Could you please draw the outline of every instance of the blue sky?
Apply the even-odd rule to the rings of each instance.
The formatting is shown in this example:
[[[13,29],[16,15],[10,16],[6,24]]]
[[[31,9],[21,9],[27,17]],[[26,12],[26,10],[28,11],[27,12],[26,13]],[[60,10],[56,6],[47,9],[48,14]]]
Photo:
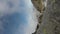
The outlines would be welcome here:
[[[0,8],[1,6],[0,11],[0,24],[3,24],[1,25],[0,25],[0,29],[2,29],[2,33],[0,31],[0,34],[26,34],[30,34],[35,31],[37,23],[39,23],[36,21],[38,21],[36,16],[36,12],[34,12],[33,8],[34,10],[34,8],[31,2],[31,0],[0,0]]]

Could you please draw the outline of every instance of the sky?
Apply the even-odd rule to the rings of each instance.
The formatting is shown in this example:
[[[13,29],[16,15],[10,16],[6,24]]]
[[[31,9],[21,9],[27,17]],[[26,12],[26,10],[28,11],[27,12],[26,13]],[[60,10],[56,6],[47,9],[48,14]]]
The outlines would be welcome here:
[[[0,25],[1,23],[0,28],[0,34],[32,34],[34,31],[35,33],[35,31],[38,21],[36,15],[37,17],[37,13],[36,10],[33,10],[34,8],[32,3],[31,0],[0,0]]]

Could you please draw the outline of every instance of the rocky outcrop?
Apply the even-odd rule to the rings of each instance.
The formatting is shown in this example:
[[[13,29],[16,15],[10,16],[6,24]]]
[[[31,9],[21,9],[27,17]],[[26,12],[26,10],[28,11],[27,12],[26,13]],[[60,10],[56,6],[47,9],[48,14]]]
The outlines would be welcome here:
[[[60,0],[49,0],[47,1],[47,7],[45,8],[45,12],[43,13],[43,20],[41,22],[43,23],[41,23],[37,31],[36,34],[60,34]],[[39,7],[40,11],[42,10]],[[34,2],[34,1],[33,1]],[[35,3],[36,4],[36,3]],[[36,6],[36,5],[35,6]],[[41,7],[41,6],[40,6]]]

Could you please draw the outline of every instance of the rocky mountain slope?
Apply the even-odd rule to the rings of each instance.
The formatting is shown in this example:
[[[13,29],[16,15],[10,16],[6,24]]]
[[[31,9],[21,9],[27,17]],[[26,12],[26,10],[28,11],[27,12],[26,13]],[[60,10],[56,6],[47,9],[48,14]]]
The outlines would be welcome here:
[[[36,33],[37,32],[42,21],[43,13],[45,9],[43,3],[43,1],[41,0],[32,0],[32,2],[34,6],[41,14],[39,18],[39,25],[38,23],[37,28],[35,33],[34,33],[32,34],[36,34]]]
[[[45,8],[44,5],[42,4],[43,2],[42,0],[32,0],[33,3],[34,5],[37,8],[37,10],[39,10],[42,14],[43,15],[43,20],[41,19],[39,20],[40,21],[40,25],[39,28],[37,29],[37,31],[36,31],[37,33],[34,33],[34,34],[60,34],[60,0],[49,0],[47,1],[47,7]],[[42,18],[41,15],[40,18]],[[44,8],[46,9],[44,10]],[[45,12],[44,11],[45,11]],[[42,21],[41,21],[42,20]],[[42,23],[41,23],[42,22]]]

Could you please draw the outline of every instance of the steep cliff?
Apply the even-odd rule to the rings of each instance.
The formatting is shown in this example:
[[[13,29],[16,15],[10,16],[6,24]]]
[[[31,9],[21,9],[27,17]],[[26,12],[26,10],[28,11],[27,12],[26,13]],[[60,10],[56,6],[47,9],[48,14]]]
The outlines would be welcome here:
[[[43,17],[42,17],[43,18],[42,21],[41,21],[42,23],[41,22],[39,27],[37,31],[35,34],[60,34],[60,0],[49,0],[47,1],[47,7],[45,9],[43,13]],[[34,5],[37,9],[39,9],[39,11],[41,11],[41,9],[36,7],[38,7],[40,6],[41,7],[40,5],[39,6],[36,5],[40,3],[36,2],[35,5]],[[35,0],[35,1],[33,1],[33,4],[35,1],[40,1],[41,2],[40,0]],[[36,3],[38,3],[36,4]],[[40,18],[41,18],[41,17]],[[41,20],[41,19],[40,19]]]

